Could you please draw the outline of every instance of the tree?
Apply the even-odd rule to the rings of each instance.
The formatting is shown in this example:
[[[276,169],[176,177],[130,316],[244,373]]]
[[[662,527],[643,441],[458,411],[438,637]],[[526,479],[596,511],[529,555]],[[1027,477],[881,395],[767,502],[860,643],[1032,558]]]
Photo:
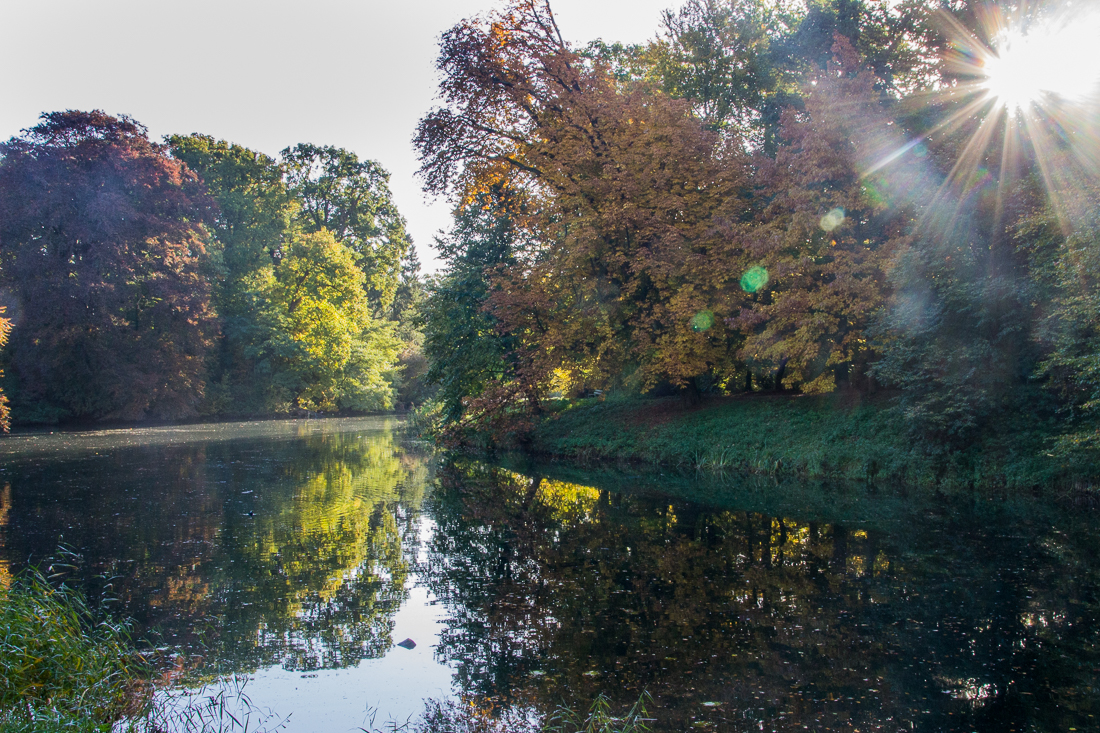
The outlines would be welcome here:
[[[206,135],[169,136],[168,142],[172,155],[197,174],[218,206],[211,225],[215,245],[210,252],[214,263],[218,312],[225,320],[240,316],[247,312],[247,304],[241,301],[242,292],[247,290],[249,278],[272,263],[291,238],[298,208],[288,190],[279,163],[267,155]]]
[[[729,344],[723,321],[732,277],[715,271],[714,265],[738,254],[723,250],[730,229],[745,217],[746,172],[735,144],[715,152],[717,137],[693,118],[687,103],[643,90],[624,91],[599,63],[590,69],[561,39],[547,3],[522,0],[484,22],[465,21],[444,35],[439,63],[445,106],[422,119],[417,137],[426,189],[437,192],[456,191],[459,202],[468,203],[494,185],[518,187],[532,204],[524,225],[534,246],[517,255],[517,264],[499,276],[490,306],[504,330],[516,336],[514,348],[529,408],[539,405],[534,393],[547,390],[552,376],[566,384],[588,379],[594,383],[632,373],[636,384],[647,387],[664,380],[689,386],[695,376],[726,366]]]
[[[281,152],[287,187],[300,206],[299,223],[305,232],[317,232],[325,228],[359,257],[359,265],[365,274],[368,292],[375,314],[380,316],[390,311],[399,282],[402,261],[412,243],[405,231],[405,222],[397,210],[388,187],[389,174],[375,161],[360,161],[354,153],[337,147],[300,144]]]
[[[10,410],[8,406],[9,402],[7,396],[0,389],[0,427],[4,432],[8,432],[10,428]],[[11,321],[2,316],[6,309],[0,307],[0,351],[7,342],[11,329]],[[3,370],[0,368],[0,379],[3,379]]]
[[[373,323],[363,283],[365,279],[354,254],[324,229],[296,237],[274,267],[266,270],[256,292],[266,303],[246,353],[268,364],[277,376],[277,383],[298,407],[306,409],[387,409],[392,407],[391,389],[384,373],[392,367],[398,345],[388,325]]]
[[[877,160],[903,143],[891,130],[892,123],[875,90],[875,77],[861,66],[852,46],[838,37],[835,61],[808,86],[803,112],[787,111],[781,131],[783,142],[773,159],[758,155],[760,197],[765,203],[743,241],[756,269],[744,274],[745,303],[731,324],[747,333],[740,356],[759,370],[776,373],[776,387],[799,387],[808,392],[832,391],[839,376],[845,380],[852,366],[865,367],[871,356],[867,331],[888,293],[887,272],[891,256],[904,241],[913,221],[915,201],[902,193],[887,200],[882,192],[895,193],[920,177],[900,163],[894,168],[889,182],[866,173]]]
[[[165,147],[149,141],[144,127],[127,117],[114,118],[102,112],[63,111],[43,115],[41,123],[0,146],[0,257],[3,282],[18,302],[19,311],[9,350],[21,408],[36,405],[54,416],[102,419],[137,419],[145,416],[176,417],[194,414],[204,391],[204,355],[215,330],[209,288],[201,273],[211,203],[202,193],[196,176],[180,162],[170,158]]]
[[[256,360],[245,355],[245,349],[268,303],[256,292],[271,268],[295,236],[298,206],[288,191],[279,162],[261,153],[204,135],[169,136],[168,140],[173,156],[195,171],[217,206],[210,228],[212,238],[207,272],[213,288],[213,299],[221,326],[217,347],[211,350],[208,361],[210,380],[202,410],[212,414],[254,414],[278,411],[286,399],[277,385],[278,375],[259,368]]]
[[[516,220],[522,214],[517,191],[495,185],[488,191],[480,194],[457,214],[452,232],[437,241],[437,247],[448,266],[445,274],[430,282],[419,320],[424,333],[424,352],[430,362],[426,380],[438,386],[444,420],[450,423],[477,422],[484,416],[477,412],[481,404],[470,404],[492,386],[511,391],[517,377],[513,370],[513,338],[499,329],[497,319],[487,310],[492,278],[499,268],[513,266],[516,261],[516,251],[526,244]]]
[[[1057,451],[1062,454],[1083,453],[1087,460],[1093,460],[1100,449],[1100,428],[1097,424],[1097,415],[1100,410],[1100,217],[1095,202],[1100,199],[1100,183],[1082,182],[1076,191],[1066,192],[1067,199],[1059,203],[1072,213],[1073,227],[1063,230],[1053,204],[1036,209],[1020,221],[1016,233],[1016,241],[1029,249],[1033,285],[1030,291],[1042,305],[1036,320],[1035,337],[1043,352],[1036,374],[1060,397],[1064,410],[1071,419],[1068,431],[1058,438]]]
[[[797,87],[795,79],[799,69],[775,63],[773,44],[779,44],[796,29],[802,17],[785,3],[754,0],[690,0],[676,11],[668,10],[663,13],[663,37],[647,51],[664,93],[691,100],[697,115],[708,126],[718,129],[731,125],[744,136],[752,138],[764,115],[771,113],[791,98]]]
[[[934,20],[936,9],[923,2],[880,3],[857,0],[828,0],[803,4],[777,0],[690,0],[677,10],[664,12],[660,38],[647,46],[612,55],[636,78],[647,79],[668,95],[690,100],[696,115],[714,130],[730,128],[755,148],[773,157],[778,145],[783,109],[802,106],[802,79],[825,69],[833,57],[833,45],[837,35],[846,39],[858,52],[863,63],[875,74],[877,89],[897,96],[928,88],[944,71],[934,50],[946,44]]]

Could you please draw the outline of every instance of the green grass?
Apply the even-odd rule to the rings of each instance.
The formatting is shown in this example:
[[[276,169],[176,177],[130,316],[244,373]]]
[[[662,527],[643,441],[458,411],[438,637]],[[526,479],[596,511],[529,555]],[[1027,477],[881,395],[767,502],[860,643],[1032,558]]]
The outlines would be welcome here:
[[[612,400],[578,405],[545,419],[535,432],[534,447],[537,452],[579,460],[637,462],[707,471],[896,483],[941,488],[1024,489],[1071,489],[1091,486],[1100,472],[1092,461],[1051,456],[1051,436],[1057,425],[1022,414],[993,424],[968,447],[954,452],[932,450],[912,439],[902,418],[885,397],[869,399],[851,394],[817,396],[758,395],[710,399],[693,406],[677,398]]]
[[[182,733],[227,733],[234,730],[249,733],[278,730],[284,721],[254,707],[244,692],[244,681],[238,677],[221,680],[197,690],[156,690],[155,666],[132,639],[128,623],[112,621],[107,615],[92,609],[79,591],[54,582],[35,568],[18,575],[7,589],[0,586],[0,733],[150,733],[173,730]]]
[[[17,577],[10,588],[0,590],[0,710],[5,711],[0,721],[0,731],[63,729],[68,730],[97,730],[125,716],[139,714],[144,707],[151,667],[134,648],[127,625],[97,618],[80,593],[63,586],[54,587],[39,571],[30,571]],[[31,721],[39,721],[40,727],[26,728]]]

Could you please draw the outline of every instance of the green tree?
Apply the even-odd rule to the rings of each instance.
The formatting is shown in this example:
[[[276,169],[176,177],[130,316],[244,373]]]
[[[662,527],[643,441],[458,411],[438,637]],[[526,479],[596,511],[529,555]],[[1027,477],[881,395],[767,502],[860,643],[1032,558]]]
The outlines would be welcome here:
[[[1083,184],[1062,203],[1072,214],[1073,225],[1068,232],[1063,229],[1052,205],[1037,210],[1021,221],[1016,239],[1031,252],[1032,292],[1041,296],[1035,300],[1043,303],[1036,324],[1036,336],[1044,357],[1038,366],[1038,375],[1058,396],[1072,421],[1058,441],[1059,453],[1083,453],[1093,461],[1100,448],[1100,429],[1097,417],[1100,412],[1100,218],[1095,203],[1100,197],[1100,184]]]
[[[196,172],[217,204],[211,227],[215,242],[211,255],[215,262],[217,282],[216,296],[219,315],[227,319],[247,314],[249,307],[243,296],[249,288],[249,278],[272,263],[281,249],[287,245],[293,232],[293,221],[298,209],[287,188],[279,163],[267,155],[206,135],[169,136],[168,141],[172,155]]]
[[[513,339],[499,331],[497,321],[486,309],[493,274],[500,268],[514,266],[517,251],[524,244],[523,235],[516,222],[518,202],[516,192],[500,186],[495,186],[478,196],[458,213],[450,233],[437,241],[437,248],[447,264],[447,273],[429,282],[419,321],[424,334],[424,352],[429,362],[427,381],[438,386],[444,420],[457,423],[466,415],[469,400],[480,396],[491,384],[515,380],[509,366]]]
[[[245,352],[268,305],[258,290],[279,256],[294,238],[298,206],[288,192],[279,162],[261,153],[204,135],[170,136],[168,140],[173,156],[198,174],[217,206],[210,228],[213,235],[208,273],[213,285],[214,302],[221,324],[221,337],[209,357],[210,382],[203,410],[215,414],[257,414],[279,409],[278,403],[287,401],[277,386],[278,375]]]
[[[376,316],[390,312],[400,280],[402,261],[411,246],[411,241],[405,230],[405,221],[396,208],[388,186],[389,174],[375,161],[362,161],[352,152],[337,147],[300,144],[281,152],[286,182],[292,195],[300,205],[299,222],[304,231],[315,232],[326,229],[359,258],[359,265],[365,274],[369,298]]]
[[[391,387],[384,375],[392,366],[398,347],[390,324],[373,321],[363,284],[365,278],[352,251],[336,240],[327,229],[296,237],[274,266],[266,271],[257,292],[267,304],[251,347],[251,353],[271,364],[295,405],[305,409],[387,409],[392,407]]]
[[[744,135],[751,136],[765,114],[775,118],[777,108],[789,100],[797,88],[796,79],[799,69],[777,64],[773,46],[779,44],[797,28],[802,15],[788,3],[753,0],[690,0],[679,9],[664,11],[662,38],[647,51],[662,90],[667,94],[692,100],[697,116],[707,125],[719,130],[731,124]]]

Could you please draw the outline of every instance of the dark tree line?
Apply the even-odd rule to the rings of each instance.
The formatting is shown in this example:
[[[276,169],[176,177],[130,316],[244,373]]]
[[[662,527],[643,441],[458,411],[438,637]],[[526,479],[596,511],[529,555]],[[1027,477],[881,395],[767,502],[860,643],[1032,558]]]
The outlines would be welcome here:
[[[283,151],[279,160],[205,135],[172,136],[164,144],[150,141],[143,126],[128,117],[71,111],[43,115],[41,123],[0,146],[0,271],[11,341],[4,350],[5,386],[16,421],[105,420],[284,413],[295,410],[390,409],[401,382],[398,354],[412,335],[397,330],[418,292],[415,255],[380,165],[342,149],[302,144]],[[403,265],[414,274],[402,281]]]

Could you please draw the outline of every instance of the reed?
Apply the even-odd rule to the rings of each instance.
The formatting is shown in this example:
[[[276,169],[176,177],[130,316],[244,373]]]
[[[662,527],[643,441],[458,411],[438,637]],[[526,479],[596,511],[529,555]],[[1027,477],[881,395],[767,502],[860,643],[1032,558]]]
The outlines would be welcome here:
[[[244,693],[244,678],[225,678],[197,690],[158,690],[155,684],[157,666],[131,635],[131,625],[90,606],[83,593],[57,580],[64,564],[56,563],[44,572],[34,567],[18,575],[7,589],[0,586],[0,733],[270,733],[280,729],[286,722],[268,711],[258,709]]]

